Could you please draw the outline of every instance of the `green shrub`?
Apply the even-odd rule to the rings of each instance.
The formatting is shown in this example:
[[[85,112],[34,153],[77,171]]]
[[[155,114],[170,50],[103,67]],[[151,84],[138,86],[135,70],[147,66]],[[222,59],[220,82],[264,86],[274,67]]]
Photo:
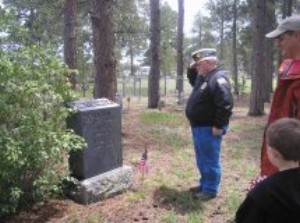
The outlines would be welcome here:
[[[67,76],[69,71],[59,61],[55,59],[54,53],[49,50],[34,46],[29,47],[21,47],[17,50],[0,54],[0,161],[0,217],[14,212],[23,205],[32,202],[49,197],[56,189],[60,178],[67,174],[67,166],[64,165],[68,152],[73,149],[80,149],[83,145],[83,139],[70,130],[66,129],[66,118],[72,111],[64,105],[75,99],[74,93],[71,89]]]

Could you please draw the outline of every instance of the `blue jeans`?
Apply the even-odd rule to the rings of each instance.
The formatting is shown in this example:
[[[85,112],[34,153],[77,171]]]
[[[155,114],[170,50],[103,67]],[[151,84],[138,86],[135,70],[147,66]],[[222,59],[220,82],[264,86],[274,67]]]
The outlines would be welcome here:
[[[217,194],[218,192],[221,179],[221,161],[220,157],[221,147],[222,135],[216,136],[212,135],[212,127],[191,127],[192,131],[195,153],[197,166],[200,173],[201,177],[199,181],[202,191],[213,194]],[[225,133],[228,127],[226,125],[224,132]]]

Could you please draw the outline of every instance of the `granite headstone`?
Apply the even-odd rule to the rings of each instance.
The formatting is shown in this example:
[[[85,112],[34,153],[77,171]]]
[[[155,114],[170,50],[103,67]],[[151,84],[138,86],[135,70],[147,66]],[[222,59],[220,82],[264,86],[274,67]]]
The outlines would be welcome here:
[[[70,153],[69,160],[70,169],[74,177],[80,180],[86,179],[122,166],[123,156],[121,146],[121,110],[120,105],[105,98],[99,99],[83,100],[72,102],[71,107],[75,109],[76,113],[68,119],[68,127],[72,129],[86,140],[87,147],[82,150],[73,152]]]

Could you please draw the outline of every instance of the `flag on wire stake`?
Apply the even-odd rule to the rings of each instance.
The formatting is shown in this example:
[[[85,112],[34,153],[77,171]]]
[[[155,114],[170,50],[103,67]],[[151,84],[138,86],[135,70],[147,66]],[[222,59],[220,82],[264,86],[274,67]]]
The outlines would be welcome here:
[[[147,148],[145,145],[145,149],[142,155],[140,161],[139,159],[138,167],[139,171],[144,175],[146,173],[148,173],[148,163],[147,165],[148,153]]]

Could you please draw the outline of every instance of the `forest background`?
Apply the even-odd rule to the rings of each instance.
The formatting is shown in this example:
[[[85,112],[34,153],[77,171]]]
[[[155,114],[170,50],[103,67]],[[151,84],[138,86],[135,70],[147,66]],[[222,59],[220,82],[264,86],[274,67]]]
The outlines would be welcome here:
[[[143,147],[145,143],[153,146],[153,152],[163,153],[167,160],[175,155],[168,149],[170,145],[175,148],[193,147],[186,141],[188,128],[182,116],[185,101],[191,89],[188,84],[185,75],[185,70],[191,61],[190,55],[193,51],[203,47],[217,48],[222,67],[231,75],[236,104],[236,114],[233,118],[233,125],[238,126],[234,135],[229,138],[230,144],[225,151],[224,157],[228,156],[248,162],[242,158],[245,154],[240,152],[232,154],[231,146],[248,148],[243,151],[256,157],[247,142],[253,143],[252,137],[260,138],[254,132],[262,133],[265,114],[272,95],[277,66],[283,60],[274,47],[272,40],[267,40],[264,35],[276,26],[277,21],[300,11],[299,1],[285,0],[257,0],[253,1],[241,0],[210,0],[205,3],[205,16],[200,13],[195,16],[191,36],[184,37],[184,0],[178,0],[178,12],[173,10],[166,2],[139,0],[63,0],[49,1],[27,0],[4,0],[0,12],[0,62],[1,82],[0,95],[1,144],[0,215],[3,219],[11,214],[18,213],[37,203],[53,197],[61,192],[61,177],[67,178],[65,163],[66,153],[73,149],[80,149],[84,142],[71,132],[67,131],[63,123],[70,111],[60,106],[77,98],[95,98],[106,97],[116,102],[121,91],[121,101],[128,110],[133,112],[127,116],[141,124],[147,135],[140,133],[126,136],[128,124],[124,115],[124,143],[125,163],[136,163],[132,157],[126,157],[127,153],[137,156],[141,151],[138,145],[125,144],[136,140]],[[163,187],[167,183],[159,179],[160,186],[151,184],[145,187],[151,189],[127,195],[136,197],[124,203],[125,210],[120,212],[126,217],[126,208],[138,203],[142,206],[142,214],[151,203],[153,208],[163,207],[153,219],[163,219],[167,222],[176,222],[178,218],[188,222],[207,222],[210,217],[216,215],[216,222],[230,221],[235,209],[241,200],[236,198],[242,195],[242,190],[230,197],[215,201],[227,204],[224,211],[219,204],[217,209],[204,209],[198,217],[200,204],[190,201],[186,192],[179,199],[188,199],[186,203],[174,198],[178,191],[167,190]],[[157,125],[153,127],[150,123],[164,123],[171,128],[178,127],[177,118],[184,127],[184,134],[179,137],[177,131],[164,136],[170,140],[170,136],[178,137],[182,142],[166,143],[159,135],[166,130]],[[63,209],[62,219],[55,221],[82,221],[79,216],[73,216],[59,205],[58,211]],[[23,219],[50,219],[54,216],[42,215],[31,215],[29,210],[29,216],[17,215],[18,222]],[[165,199],[157,204],[146,199],[150,193],[156,199],[153,190],[157,192],[157,187],[160,196],[162,192]],[[243,176],[246,181],[255,175],[255,165],[248,164],[245,168],[251,174]],[[104,222],[113,217],[101,212],[95,218]],[[166,111],[157,113],[147,109],[162,109],[162,104]],[[231,179],[241,179],[238,175],[231,177],[230,173],[224,173]],[[236,145],[230,140],[237,139],[244,143]],[[143,142],[153,133],[152,142]],[[184,183],[176,181],[179,188],[186,187]],[[165,154],[161,150],[161,146],[167,147]],[[87,221],[95,217],[93,212],[92,217],[86,216]],[[259,147],[259,140],[256,140],[255,148]],[[190,162],[191,158],[188,154],[186,162]],[[109,201],[104,208],[110,209]],[[120,203],[119,199],[110,202]],[[239,121],[241,116],[246,121]],[[248,125],[248,129],[240,125]],[[126,147],[137,149],[133,151]]]

